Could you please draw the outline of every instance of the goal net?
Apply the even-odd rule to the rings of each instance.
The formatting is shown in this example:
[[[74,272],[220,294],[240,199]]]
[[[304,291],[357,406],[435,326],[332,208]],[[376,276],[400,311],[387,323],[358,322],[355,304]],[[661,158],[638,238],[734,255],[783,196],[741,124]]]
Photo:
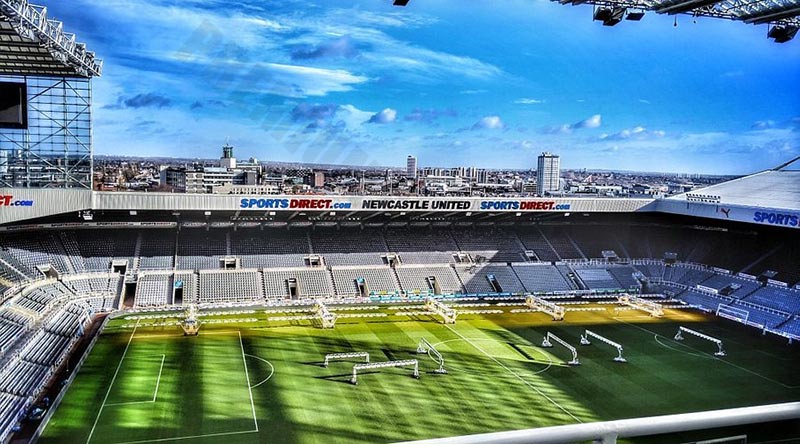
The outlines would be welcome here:
[[[725,318],[746,324],[748,323],[749,315],[749,311],[733,307],[723,304],[719,304],[716,312],[717,316]]]

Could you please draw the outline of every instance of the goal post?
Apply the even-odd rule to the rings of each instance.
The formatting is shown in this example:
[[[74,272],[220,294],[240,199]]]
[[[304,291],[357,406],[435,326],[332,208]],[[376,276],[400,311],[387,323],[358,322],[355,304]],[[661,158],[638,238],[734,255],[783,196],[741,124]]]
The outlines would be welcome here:
[[[590,337],[594,338],[604,343],[613,347],[617,350],[618,354],[613,360],[616,362],[624,363],[628,361],[623,357],[623,348],[620,344],[587,329],[583,335],[581,335],[581,339],[580,341],[581,345],[591,345],[589,338]]]
[[[719,303],[716,312],[717,316],[721,317],[742,323],[747,324],[749,319],[750,312],[746,310]]]
[[[627,294],[623,294],[618,297],[618,302],[622,305],[647,312],[651,317],[660,317],[664,315],[663,309],[662,305],[639,297]]]
[[[368,352],[345,352],[343,353],[336,353],[326,354],[324,360],[323,366],[327,368],[330,361],[338,360],[361,359],[363,358],[365,363],[370,363],[370,356]]]
[[[427,297],[425,304],[425,308],[429,311],[434,313],[442,317],[443,323],[448,324],[456,324],[456,318],[458,314],[455,309],[449,307],[440,301],[431,297]]]
[[[409,360],[402,360],[378,362],[371,363],[355,364],[353,367],[352,376],[350,382],[354,385],[358,384],[357,378],[359,370],[366,370],[397,367],[413,367],[413,378],[419,379],[420,376],[419,371],[418,360],[414,359]]]
[[[322,301],[317,301],[315,305],[315,316],[321,321],[321,325],[323,329],[334,328],[336,323],[337,315],[329,311],[326,305]]]
[[[548,331],[545,336],[542,343],[542,347],[549,348],[553,347],[551,340],[557,342],[568,350],[572,353],[572,359],[566,363],[569,365],[576,366],[580,364],[578,357],[576,348],[566,342],[557,336]]]
[[[444,374],[448,373],[444,367],[444,358],[441,354],[428,340],[424,338],[420,338],[416,352],[419,354],[428,354],[439,366],[433,373]]]
[[[525,305],[534,310],[540,311],[552,316],[554,321],[560,321],[564,319],[566,309],[563,307],[539,297],[532,295],[526,295]]]
[[[718,351],[713,355],[723,357],[727,355],[723,348],[723,344],[721,340],[691,329],[681,326],[680,326],[674,338],[677,341],[684,341],[683,333],[695,336],[713,343],[718,346]]]

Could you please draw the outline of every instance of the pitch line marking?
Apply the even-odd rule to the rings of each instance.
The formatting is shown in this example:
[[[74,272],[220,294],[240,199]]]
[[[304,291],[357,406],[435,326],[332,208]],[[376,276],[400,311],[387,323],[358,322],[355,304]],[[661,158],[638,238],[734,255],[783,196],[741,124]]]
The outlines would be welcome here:
[[[792,386],[773,379],[754,371],[717,357],[709,357],[709,359],[715,360],[753,375],[788,389],[796,389],[800,388],[800,385]],[[634,324],[629,323],[616,317],[612,317],[617,321],[655,335],[656,337],[660,336],[666,338],[664,339],[673,340],[657,333]],[[699,353],[703,354],[704,352],[686,344],[677,343],[683,346]]]
[[[534,347],[535,351],[543,356],[548,359],[548,363],[545,368],[532,373],[530,375],[537,375],[545,372],[551,368],[553,364],[553,362],[549,355],[544,353],[539,349]],[[435,347],[439,345],[457,341],[465,341],[466,339],[456,338],[438,342],[431,345]],[[471,340],[480,342],[481,341],[489,341],[499,343],[503,342],[494,339],[486,338],[471,338]],[[456,370],[470,374],[475,374],[468,371],[462,370]],[[430,350],[428,354],[430,357]]]
[[[160,334],[140,335],[136,337],[141,339],[154,338],[159,338],[168,337],[181,338],[185,336],[181,334]],[[203,331],[201,335],[216,335],[229,334],[233,334],[237,333],[237,330],[226,330],[222,331]]]
[[[244,431],[226,432],[207,434],[167,438],[133,441],[118,443],[116,444],[140,444],[160,442],[176,441],[181,440],[193,439],[211,437],[216,437],[234,435],[248,434],[253,433],[258,433],[258,430],[247,430],[249,431]]]
[[[109,403],[105,406],[111,406],[130,405],[152,403],[156,403],[157,395],[160,383],[160,380],[162,373],[165,360],[165,353],[160,356],[162,357],[159,371],[157,381],[152,400],[144,401],[123,402],[113,403]]]
[[[241,349],[243,362],[248,389],[253,417],[255,426],[255,432],[259,432],[252,392],[252,388],[249,376],[243,344],[242,336],[241,335],[241,330],[237,331],[239,338]]]
[[[130,336],[125,348],[122,356],[120,360],[107,390],[100,408],[93,424],[86,442],[88,444],[92,437],[98,423],[100,417],[104,408],[120,369],[131,343],[133,339],[137,328],[139,324],[138,319]]]
[[[584,422],[567,410],[557,402],[533,385],[495,358],[476,345],[458,332],[449,325],[444,325],[450,330],[469,344],[499,365],[526,385],[531,388],[579,423]]]
[[[274,374],[274,366],[268,361],[260,357],[249,354],[245,355],[253,358],[257,359],[265,363],[271,367],[271,371],[269,375],[263,380],[256,384],[252,386],[251,385],[251,389],[256,388],[269,380]]]

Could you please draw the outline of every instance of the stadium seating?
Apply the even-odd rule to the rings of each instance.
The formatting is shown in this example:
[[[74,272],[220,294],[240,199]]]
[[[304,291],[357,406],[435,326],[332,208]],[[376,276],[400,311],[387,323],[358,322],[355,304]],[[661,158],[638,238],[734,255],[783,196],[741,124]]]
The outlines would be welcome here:
[[[520,239],[526,249],[534,252],[534,253],[540,261],[556,261],[560,259],[558,255],[552,247],[539,229],[534,227],[529,229],[521,230],[518,233]]]
[[[258,229],[241,229],[231,234],[231,254],[240,258],[242,268],[263,268],[298,267],[305,265],[303,258],[311,253],[308,236],[304,230],[291,230],[270,228],[262,230]]]
[[[427,266],[411,265],[404,265],[395,268],[396,273],[402,289],[409,293],[424,293],[433,292],[434,290],[429,283],[429,277],[435,277],[436,281],[439,285],[441,294],[450,294],[463,293],[464,291],[460,281],[453,268],[449,266],[439,266],[431,265]]]
[[[323,297],[329,297],[334,295],[333,282],[328,270],[324,268],[294,268],[290,269],[267,269],[263,270],[263,275],[265,292],[265,296],[269,299],[286,299],[290,298],[297,299]],[[291,279],[296,280],[299,292],[294,297],[290,296],[290,291],[288,283]]]
[[[547,238],[549,243],[561,259],[583,259],[586,257],[575,246],[573,242],[569,237],[566,231],[557,227],[543,225],[541,228],[542,232]]]
[[[530,292],[543,292],[566,291],[577,289],[576,287],[566,280],[560,271],[554,266],[549,264],[531,263],[512,264],[513,269],[526,290]]]
[[[140,274],[137,284],[135,298],[135,306],[160,306],[168,304],[171,301],[173,292],[172,285],[172,275],[163,273],[148,274]]]
[[[523,254],[524,248],[521,242],[515,233],[497,228],[493,229],[489,228],[482,229],[476,228],[470,229],[459,229],[452,232],[460,251],[468,252],[475,256],[481,257],[488,261],[495,262],[517,262],[525,260]]]
[[[182,230],[178,236],[177,251],[177,261],[176,268],[184,270],[207,270],[220,269],[220,259],[228,255],[227,236],[227,231],[220,229],[212,229],[208,231],[201,228],[187,228]]]
[[[214,270],[212,271],[200,271],[199,276],[199,292],[197,300],[201,303],[212,303],[258,301],[264,301],[262,277],[256,270]]]
[[[475,265],[471,266],[463,265],[456,265],[455,270],[464,285],[466,293],[491,293],[496,291],[491,285],[488,276],[493,276],[499,285],[502,292],[507,293],[521,293],[526,290],[513,270],[510,266],[502,265]]]
[[[361,267],[332,267],[331,270],[334,282],[336,294],[340,296],[355,296],[359,295],[359,290],[356,281],[363,278],[370,293],[395,293],[399,291],[399,286],[391,268],[384,266],[363,266]]]
[[[197,274],[193,272],[181,271],[183,272],[176,272],[174,276],[174,280],[176,287],[178,282],[182,283],[183,293],[182,304],[188,304],[197,303],[199,299],[199,278]]]
[[[607,269],[603,267],[583,266],[575,266],[574,269],[578,276],[588,289],[597,290],[608,290],[621,288],[619,282],[611,275]]]
[[[142,270],[163,270],[172,269],[175,255],[175,236],[173,230],[153,229],[142,235],[138,260],[138,268]]]

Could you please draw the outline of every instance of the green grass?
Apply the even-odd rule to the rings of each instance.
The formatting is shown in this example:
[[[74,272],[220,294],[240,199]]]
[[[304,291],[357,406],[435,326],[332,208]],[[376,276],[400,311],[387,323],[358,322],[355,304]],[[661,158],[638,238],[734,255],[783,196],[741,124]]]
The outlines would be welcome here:
[[[334,330],[317,329],[306,322],[269,322],[265,313],[237,317],[259,317],[259,322],[204,325],[199,337],[183,337],[177,327],[125,327],[133,321],[120,319],[111,322],[98,341],[44,433],[41,443],[88,443],[92,444],[149,443],[378,443],[733,407],[800,400],[800,385],[795,376],[800,360],[796,349],[752,330],[692,313],[670,312],[667,319],[655,321],[634,312],[612,312],[569,312],[566,322],[552,322],[544,314],[511,314],[461,317],[455,326],[445,326],[432,319],[391,317],[374,320],[341,319]],[[359,374],[359,385],[349,384],[353,362],[332,362],[327,369],[320,365],[326,352],[368,351],[373,362],[400,359],[420,359],[421,379],[412,379],[410,369],[385,369]],[[728,358],[714,358],[715,345],[692,336],[682,343],[671,340],[680,324],[724,339]],[[579,346],[579,336],[586,327],[623,345],[628,364],[613,363],[616,350],[595,340],[591,346]],[[446,359],[447,375],[432,374],[437,365],[427,356],[413,353],[421,336],[434,343]],[[563,365],[572,356],[564,347],[541,348],[542,337],[548,330],[577,347],[582,366]]]

